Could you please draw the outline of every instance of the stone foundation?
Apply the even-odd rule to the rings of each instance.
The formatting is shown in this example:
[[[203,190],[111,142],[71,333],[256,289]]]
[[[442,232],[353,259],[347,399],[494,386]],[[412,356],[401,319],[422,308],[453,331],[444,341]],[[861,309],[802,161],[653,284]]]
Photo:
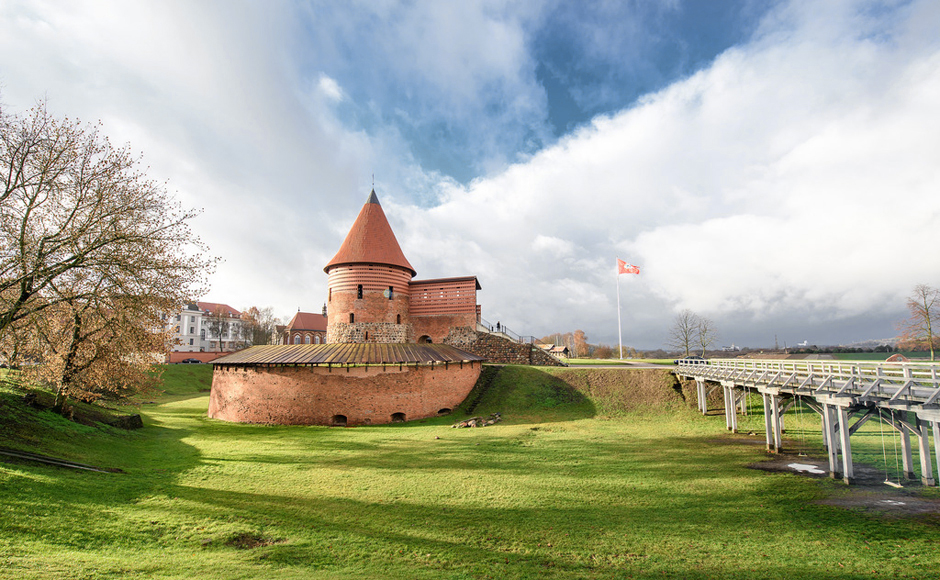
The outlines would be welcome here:
[[[567,366],[567,365],[539,348],[527,343],[519,343],[499,335],[474,330],[468,327],[452,329],[442,343],[462,349],[484,358],[487,362],[497,364],[509,364],[543,366]]]

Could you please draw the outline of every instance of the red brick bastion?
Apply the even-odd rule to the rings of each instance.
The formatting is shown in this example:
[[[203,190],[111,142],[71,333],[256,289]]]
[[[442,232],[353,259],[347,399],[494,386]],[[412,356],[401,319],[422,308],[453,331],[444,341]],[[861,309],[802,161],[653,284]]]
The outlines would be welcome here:
[[[255,347],[215,361],[208,414],[212,418],[237,422],[279,424],[356,426],[419,419],[447,413],[462,402],[472,389],[481,371],[482,358],[446,345],[292,345],[276,347]]]

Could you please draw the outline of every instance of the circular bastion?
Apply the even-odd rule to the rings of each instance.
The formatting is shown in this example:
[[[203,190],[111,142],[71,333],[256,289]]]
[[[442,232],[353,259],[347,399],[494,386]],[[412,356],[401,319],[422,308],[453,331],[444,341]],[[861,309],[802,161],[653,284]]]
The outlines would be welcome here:
[[[208,415],[212,418],[234,422],[280,424],[349,426],[379,424],[418,419],[449,413],[465,399],[474,386],[481,371],[482,358],[448,345],[385,344],[379,345],[320,344],[306,345],[258,346],[215,360]]]

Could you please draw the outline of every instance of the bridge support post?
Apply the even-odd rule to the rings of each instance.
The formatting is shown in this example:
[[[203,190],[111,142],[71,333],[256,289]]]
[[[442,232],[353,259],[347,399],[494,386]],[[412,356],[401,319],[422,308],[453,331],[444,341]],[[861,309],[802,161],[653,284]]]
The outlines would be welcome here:
[[[734,390],[734,384],[722,382],[722,386],[724,399],[724,409],[726,421],[726,428],[735,433],[737,432],[736,396]]]
[[[921,481],[924,486],[936,486],[936,481],[933,477],[933,469],[931,459],[931,452],[929,442],[929,428],[927,422],[917,418],[916,425],[918,432],[918,439],[921,468]],[[940,461],[940,456],[937,460]]]
[[[913,469],[912,449],[909,432],[898,422],[897,427],[900,434],[902,457],[902,466],[903,474],[906,479],[914,479],[915,475]]]
[[[932,427],[936,461],[937,468],[938,482],[940,482],[940,422],[936,421],[931,422]]]
[[[705,381],[700,379],[696,379],[697,394],[698,402],[698,407],[701,412],[706,416],[708,407],[707,402],[707,390],[706,386]]]
[[[771,394],[771,403],[773,423],[773,429],[774,451],[776,453],[782,452],[782,418],[779,395]]]
[[[774,451],[773,442],[773,420],[770,399],[772,395],[765,392],[761,393],[764,411],[765,423],[766,449],[769,452]]]
[[[829,467],[829,474],[831,478],[836,479],[842,475],[839,471],[838,456],[839,443],[835,436],[835,424],[834,409],[830,405],[823,403],[821,406],[823,411],[824,435],[825,436]]]
[[[846,484],[851,484],[854,477],[854,470],[853,466],[849,424],[848,419],[848,410],[844,407],[839,407],[835,410],[837,414],[840,438],[843,472],[842,470],[843,480]]]
[[[782,452],[782,437],[780,396],[773,391],[760,390],[764,408],[766,443],[767,452],[778,453]]]

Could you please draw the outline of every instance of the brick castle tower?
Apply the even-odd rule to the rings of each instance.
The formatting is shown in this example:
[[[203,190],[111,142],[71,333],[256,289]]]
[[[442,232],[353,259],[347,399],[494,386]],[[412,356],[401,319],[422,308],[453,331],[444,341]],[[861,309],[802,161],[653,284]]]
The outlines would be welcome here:
[[[337,253],[324,269],[328,276],[328,312],[327,343],[414,343],[414,332],[410,319],[410,283],[416,272],[404,255],[390,226],[373,189]]]

